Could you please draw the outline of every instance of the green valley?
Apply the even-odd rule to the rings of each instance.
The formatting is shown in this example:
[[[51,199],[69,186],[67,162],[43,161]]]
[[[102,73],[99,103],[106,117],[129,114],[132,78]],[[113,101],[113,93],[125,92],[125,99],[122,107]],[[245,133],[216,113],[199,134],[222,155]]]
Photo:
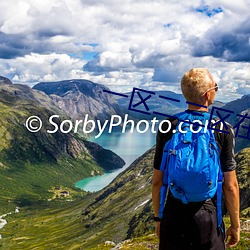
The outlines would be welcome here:
[[[51,114],[59,114],[63,117],[67,118],[66,114],[55,106],[50,97],[39,91],[33,90],[27,86],[10,84],[0,84],[0,181],[1,185],[0,208],[1,214],[11,211],[17,206],[32,205],[36,204],[48,199],[53,195],[49,190],[54,186],[61,185],[75,190],[76,193],[80,191],[74,188],[75,182],[92,175],[100,174],[113,168],[119,168],[124,165],[124,161],[118,156],[109,150],[104,149],[100,146],[94,143],[89,142],[81,135],[75,136],[58,132],[54,134],[48,134],[45,130],[51,127],[46,122]],[[42,129],[36,133],[31,133],[25,126],[26,119],[33,115],[39,116],[44,123]],[[62,121],[58,120],[58,124]]]
[[[71,201],[67,201],[64,199],[58,199],[38,205],[38,204],[22,208],[20,213],[7,216],[8,223],[0,232],[4,238],[1,241],[3,249],[68,249],[89,249],[93,250],[102,249],[110,249],[113,247],[104,244],[107,240],[115,243],[119,249],[157,249],[157,238],[152,234],[154,231],[154,224],[152,218],[151,185],[152,165],[154,148],[152,148],[134,162],[126,171],[122,173],[109,185],[99,192],[86,194]],[[246,249],[249,245],[250,230],[249,229],[249,219],[246,213],[249,208],[245,206],[242,212],[242,226],[241,241],[239,245],[236,249]],[[246,167],[243,171],[250,167],[250,156],[248,153],[250,149],[243,149],[236,157],[239,167],[239,172],[242,166]],[[249,205],[249,188],[247,196],[242,197],[241,203]],[[225,221],[228,226],[229,220],[226,216]],[[247,183],[242,183],[244,187]]]

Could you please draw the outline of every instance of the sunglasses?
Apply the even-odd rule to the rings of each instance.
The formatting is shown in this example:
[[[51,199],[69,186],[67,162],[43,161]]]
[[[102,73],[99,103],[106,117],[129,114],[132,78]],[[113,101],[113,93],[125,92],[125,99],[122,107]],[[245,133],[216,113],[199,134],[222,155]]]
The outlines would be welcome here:
[[[206,92],[202,95],[204,95],[209,91],[215,89],[216,93],[218,91],[218,87],[219,88],[217,83],[215,83],[215,86],[206,90]]]

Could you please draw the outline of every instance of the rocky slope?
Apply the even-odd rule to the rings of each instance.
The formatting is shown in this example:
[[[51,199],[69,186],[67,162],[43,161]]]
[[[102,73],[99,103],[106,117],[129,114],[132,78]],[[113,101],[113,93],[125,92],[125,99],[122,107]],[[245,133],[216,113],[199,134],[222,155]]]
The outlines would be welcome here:
[[[227,121],[233,125],[237,123],[235,122],[238,122],[238,119],[237,114],[241,114],[240,113],[245,111],[249,109],[250,109],[250,93],[249,95],[245,95],[243,96],[239,99],[232,101],[228,103],[224,106],[223,105],[223,109],[229,110],[234,112],[235,113],[229,116],[231,117],[228,117]]]
[[[74,187],[75,182],[91,175],[91,173],[99,174],[103,172],[122,167],[125,163],[119,156],[93,143],[85,141],[84,138],[77,137],[70,133],[63,133],[59,131],[53,134],[47,133],[47,130],[53,130],[54,127],[48,122],[50,116],[55,114],[60,115],[60,119],[55,122],[59,125],[64,118],[68,118],[66,114],[57,107],[52,99],[44,93],[39,91],[33,90],[27,86],[14,84],[10,84],[1,83],[0,87],[0,178],[1,186],[4,192],[0,200],[0,211],[9,199],[9,205],[16,202],[20,202],[21,197],[28,194],[29,199],[33,201],[51,196],[48,191],[52,186],[59,185]],[[34,115],[39,116],[43,123],[42,129],[36,133],[29,132],[25,126],[27,118]]]
[[[89,194],[82,199],[70,203],[52,204],[48,205],[44,204],[41,212],[41,207],[34,208],[33,211],[26,210],[21,214],[13,217],[5,227],[6,232],[3,232],[3,246],[14,247],[14,249],[33,249],[38,246],[42,249],[44,248],[61,249],[89,249],[93,250],[102,249],[112,249],[112,246],[105,245],[105,241],[113,241],[116,245],[116,249],[154,249],[157,245],[157,240],[155,236],[143,237],[149,233],[154,232],[154,228],[151,194],[152,166],[154,147],[133,162],[129,168],[118,176],[113,182],[104,189],[96,193]],[[238,163],[238,174],[242,196],[241,199],[242,209],[246,208],[249,204],[249,169],[250,165],[249,158],[249,149],[245,149],[238,154],[236,158]],[[241,242],[240,247],[235,249],[246,249],[249,230],[242,228]],[[18,222],[18,230],[13,234],[13,229]],[[137,239],[124,241],[135,237],[142,237]],[[246,221],[241,224],[247,223],[247,219],[242,218]],[[229,223],[228,217],[225,223]],[[34,228],[37,230],[34,236]]]
[[[72,80],[68,80],[56,82],[43,82],[39,83],[32,88],[44,92],[51,97],[56,104],[60,108],[66,112],[68,116],[74,119],[83,119],[86,114],[88,114],[90,119],[98,120],[103,121],[110,118],[110,116],[115,114],[119,115],[123,114],[118,103],[116,101],[111,94],[103,92],[104,89],[108,91],[108,88],[100,84],[96,84],[92,82],[87,80],[74,79]]]
[[[4,77],[0,76],[0,84],[13,84],[9,79]]]
[[[248,147],[250,147],[250,136],[248,127],[249,129],[250,127],[250,118],[246,119],[241,123],[240,124],[240,128],[238,132],[238,134],[236,138],[236,144],[235,148],[236,152],[237,152],[242,149]],[[240,113],[240,115],[244,116],[247,115],[247,117],[250,117],[250,108],[248,108]],[[242,118],[243,117],[238,117],[237,120],[236,124],[240,122]],[[237,131],[235,128],[235,133],[237,133]],[[246,138],[239,137],[242,136]],[[242,127],[245,126],[245,128]]]
[[[147,232],[152,232],[153,228],[152,217],[153,211],[152,211],[151,188],[152,171],[154,148],[153,148],[135,161],[126,171],[121,174],[108,186],[103,190],[99,192],[99,194],[91,204],[84,208],[83,213],[83,222],[87,228],[95,229],[96,227],[100,228],[98,235],[92,235],[92,241],[96,242],[100,242],[101,239],[111,240],[118,243],[121,238],[128,239],[144,235]],[[237,154],[236,158],[238,165],[238,175],[241,192],[241,211],[249,208],[250,192],[249,186],[250,161],[250,148],[243,150]],[[109,234],[109,238],[105,236]]]
[[[86,231],[86,246],[93,245],[94,242],[99,242],[104,239],[119,242],[122,240],[147,231],[153,228],[151,208],[152,204],[151,199],[151,189],[152,161],[154,152],[153,148],[144,154],[131,164],[131,166],[122,173],[109,185],[106,188],[99,192],[97,196],[92,198],[92,202],[88,206],[84,207],[82,221]],[[96,231],[100,232],[96,235],[92,235],[91,231]],[[91,234],[91,241],[88,240]]]
[[[250,209],[249,211],[250,205],[250,148],[246,148],[237,153],[236,158],[237,166],[237,176],[240,188],[241,210],[247,209],[248,207],[248,213],[247,211],[246,216],[250,217]]]
[[[232,114],[225,120],[227,121],[234,126],[240,122],[242,118],[236,115],[243,115],[247,114],[248,117],[250,117],[250,95],[245,95],[241,97],[241,98],[228,103],[224,106],[223,105],[223,109],[229,110],[234,112],[234,114]],[[237,136],[236,139],[236,144],[235,151],[237,152],[244,148],[249,147],[250,147],[250,139],[248,135],[248,139]],[[249,127],[250,125],[250,119],[246,119],[241,123],[238,136],[239,135],[246,137],[247,137],[248,130],[247,129],[242,127],[243,126]],[[224,113],[227,114],[229,113]]]

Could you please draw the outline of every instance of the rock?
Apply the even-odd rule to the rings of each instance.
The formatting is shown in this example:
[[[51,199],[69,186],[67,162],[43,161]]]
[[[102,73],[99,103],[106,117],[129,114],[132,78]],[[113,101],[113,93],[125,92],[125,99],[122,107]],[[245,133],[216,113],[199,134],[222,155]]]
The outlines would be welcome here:
[[[105,246],[113,246],[113,247],[117,245],[112,241],[105,241]]]
[[[0,76],[0,84],[10,84],[8,85],[13,84],[9,79],[4,77]]]
[[[90,119],[99,120],[103,122],[104,120],[108,119],[112,116],[110,115],[117,114],[121,116],[122,112],[119,105],[112,95],[103,91],[104,90],[108,90],[108,88],[103,85],[94,83],[90,81],[86,80],[75,79],[73,80],[68,80],[56,82],[43,82],[39,83],[32,88],[44,92],[51,97],[58,107],[66,112],[68,116],[76,120],[83,119],[87,113]]]
[[[0,229],[4,227],[7,223],[8,222],[4,219],[0,219]]]
[[[84,141],[84,144],[90,154],[92,155],[94,160],[99,164],[107,171],[113,170],[118,168],[122,168],[125,164],[125,161],[112,151],[105,149],[101,146],[95,143],[87,141]],[[95,173],[92,174],[95,175]]]
[[[247,221],[241,221],[241,230],[243,231],[250,232],[250,220],[245,220]]]

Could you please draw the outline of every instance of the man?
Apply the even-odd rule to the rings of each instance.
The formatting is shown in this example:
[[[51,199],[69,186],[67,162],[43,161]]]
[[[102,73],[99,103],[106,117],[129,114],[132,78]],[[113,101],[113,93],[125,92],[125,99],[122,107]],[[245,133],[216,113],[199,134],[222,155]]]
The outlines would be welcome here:
[[[160,195],[160,191],[163,181],[163,173],[160,169],[161,160],[165,143],[171,139],[173,135],[173,130],[177,124],[176,119],[172,118],[170,120],[173,126],[169,132],[164,134],[158,131],[157,137],[152,184],[152,195],[154,210],[155,227],[156,233],[160,241],[159,249],[170,250],[204,249],[217,250],[225,249],[225,239],[227,242],[226,247],[229,248],[237,245],[239,241],[240,235],[239,208],[239,189],[236,177],[236,164],[234,158],[234,135],[232,127],[228,124],[230,134],[215,131],[214,136],[220,149],[220,160],[224,178],[223,187],[223,193],[225,202],[230,218],[231,224],[225,234],[217,225],[216,202],[214,198],[200,202],[191,202],[187,204],[183,204],[181,200],[174,198],[170,191],[168,192],[167,201],[165,205],[163,218],[159,220]],[[188,102],[194,104],[188,104],[188,112],[208,112],[208,106],[214,102],[215,95],[218,88],[217,84],[213,81],[212,77],[207,69],[199,68],[195,68],[185,73],[181,81],[181,86],[184,97]]]

